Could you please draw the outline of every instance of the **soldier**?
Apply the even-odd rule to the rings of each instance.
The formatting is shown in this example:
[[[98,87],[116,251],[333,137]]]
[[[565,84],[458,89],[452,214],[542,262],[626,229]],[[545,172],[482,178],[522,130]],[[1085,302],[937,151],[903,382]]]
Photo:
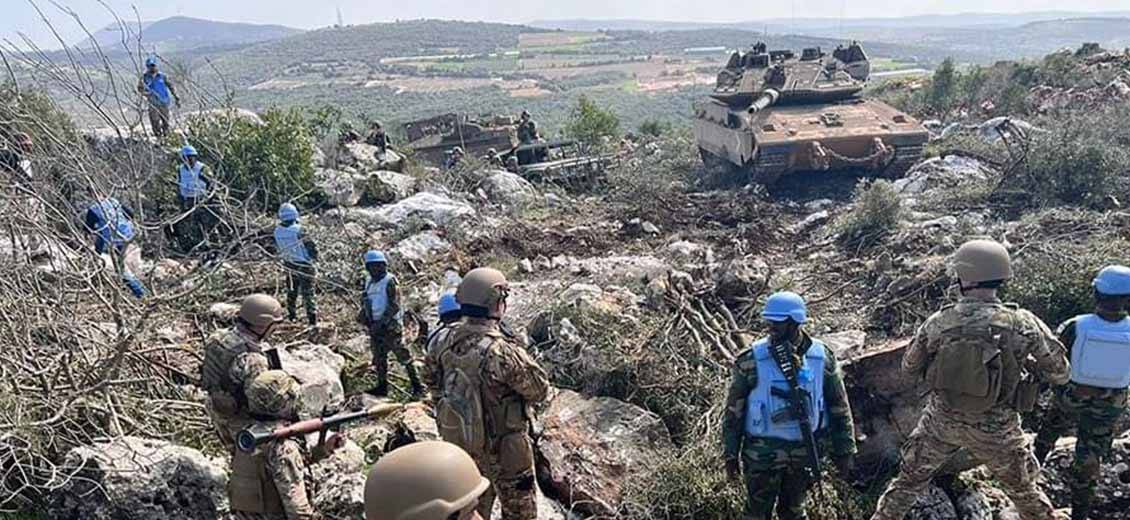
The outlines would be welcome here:
[[[179,109],[180,100],[171,81],[159,70],[156,57],[149,57],[146,61],[146,72],[140,77],[137,87],[138,93],[146,96],[149,105],[148,113],[153,133],[158,139],[167,135],[169,131],[170,111],[170,106],[174,101]]]
[[[482,520],[477,511],[480,497],[492,485],[479,471],[471,457],[456,445],[439,441],[429,441],[410,444],[394,450],[381,458],[373,467],[367,476],[364,494],[365,520]]]
[[[187,251],[206,239],[211,226],[210,210],[204,205],[213,184],[208,166],[199,160],[197,149],[192,146],[184,146],[181,151],[182,164],[178,166],[178,197],[181,211],[189,214],[179,223],[181,230],[177,233],[182,249]]]
[[[517,174],[520,172],[519,161],[518,157],[516,155],[512,155],[507,159],[506,166],[506,171]]]
[[[362,292],[362,310],[364,323],[368,326],[372,356],[372,363],[377,379],[377,385],[368,392],[376,396],[388,396],[388,354],[393,353],[405,369],[411,385],[411,391],[414,396],[421,396],[424,391],[409,351],[403,346],[403,313],[401,307],[396,277],[387,272],[387,259],[381,251],[371,250],[364,254],[365,266],[369,276]]]
[[[487,163],[488,166],[500,168],[504,167],[503,161],[501,157],[495,148],[489,148],[486,154],[483,158],[483,161]]]
[[[1048,498],[1037,486],[1040,467],[1020,428],[1019,410],[1029,408],[1034,400],[1034,383],[1025,372],[1034,364],[1035,375],[1048,382],[1061,385],[1068,379],[1068,364],[1063,347],[1039,317],[1013,305],[1004,304],[996,297],[999,286],[1013,275],[1008,252],[1001,244],[990,240],[972,240],[962,245],[954,254],[954,266],[962,296],[956,304],[946,306],[928,318],[918,331],[903,357],[902,366],[905,372],[924,378],[931,389],[921,419],[903,448],[900,472],[880,498],[872,520],[901,520],[937,470],[963,446],[992,472],[1016,506],[1022,520],[1045,520],[1057,517]]]
[[[516,131],[520,144],[528,144],[536,141],[537,137],[536,123],[531,119],[531,115],[527,110],[523,110],[520,115],[519,123]]]
[[[234,447],[237,433],[252,422],[247,407],[244,383],[253,379],[269,365],[265,351],[270,348],[266,341],[278,323],[283,320],[283,308],[276,299],[266,294],[252,294],[243,300],[234,327],[216,332],[207,340],[201,372],[201,385],[208,394],[206,409],[221,440],[228,448]]]
[[[314,281],[316,274],[314,263],[317,258],[316,244],[304,234],[298,221],[299,215],[298,209],[292,204],[284,203],[279,207],[278,215],[280,222],[274,231],[274,235],[276,247],[287,273],[288,281],[287,303],[288,319],[292,321],[296,320],[296,306],[298,294],[302,296],[308,323],[310,327],[316,326],[316,305],[314,297]]]
[[[228,491],[234,520],[319,520],[323,518],[312,505],[313,482],[307,466],[327,457],[345,441],[340,435],[334,434],[325,443],[307,451],[304,436],[296,436],[270,442],[257,447],[253,453],[247,453],[239,449],[233,451],[231,476]],[[281,370],[269,370],[263,372],[248,382],[246,390],[248,409],[255,422],[251,427],[273,430],[290,422],[297,421],[301,403],[300,387],[293,377]]]
[[[16,132],[5,139],[5,147],[0,149],[0,171],[13,174],[16,181],[21,182],[31,181],[32,177],[31,163],[28,157],[33,150],[33,140],[29,134],[22,132]]]
[[[459,165],[464,157],[464,153],[463,149],[459,146],[455,146],[450,152],[445,165],[446,169],[452,169]]]
[[[489,268],[477,268],[466,274],[455,293],[465,318],[439,346],[440,355],[435,377],[441,382],[436,418],[441,437],[465,449],[475,460],[480,470],[494,485],[483,494],[477,511],[484,518],[489,518],[496,494],[501,498],[503,519],[510,520],[536,518],[537,514],[533,451],[529,434],[532,414],[530,406],[545,399],[550,388],[546,373],[530,356],[522,345],[499,326],[507,305],[508,283],[502,272]]]
[[[1127,405],[1127,388],[1130,383],[1130,320],[1127,316],[1127,307],[1130,302],[1130,268],[1116,265],[1103,268],[1093,282],[1095,312],[1070,319],[1059,326],[1058,335],[1062,343],[1067,346],[1071,362],[1070,380],[1065,386],[1057,388],[1051,411],[1035,442],[1036,458],[1042,462],[1057,440],[1072,428],[1078,428],[1072,472],[1072,520],[1086,520],[1091,509],[1102,460],[1111,450],[1114,428]]]
[[[454,293],[444,293],[438,302],[437,309],[440,323],[438,327],[429,334],[425,346],[425,365],[427,369],[429,385],[434,396],[439,395],[441,381],[436,378],[438,371],[438,361],[447,337],[462,317],[461,309]]]
[[[378,154],[383,155],[391,145],[391,141],[379,121],[371,122],[370,131],[366,137],[365,143],[371,145],[378,147]]]
[[[786,342],[794,346],[791,364],[796,368],[798,388],[807,396],[808,421],[814,437],[821,446],[829,446],[831,455],[842,475],[850,471],[856,449],[851,411],[838,362],[832,350],[819,340],[809,336],[801,327],[807,320],[806,305],[798,294],[780,291],[770,296],[762,313],[770,328],[769,336],[757,342],[737,357],[729,390],[723,424],[724,459],[728,478],[733,482],[744,476],[747,498],[744,517],[748,520],[769,520],[776,504],[777,515],[781,520],[807,518],[803,507],[811,484],[809,448],[802,437],[801,422],[790,412],[788,400],[780,397],[789,393],[790,387],[772,349]]]
[[[135,297],[142,298],[145,294],[145,288],[135,274],[141,268],[141,250],[133,241],[136,235],[132,209],[120,203],[116,198],[108,197],[89,206],[85,214],[84,222],[87,229],[95,235],[95,251],[103,261],[106,269],[111,272],[116,271],[114,257],[118,256],[122,263],[122,279]]]

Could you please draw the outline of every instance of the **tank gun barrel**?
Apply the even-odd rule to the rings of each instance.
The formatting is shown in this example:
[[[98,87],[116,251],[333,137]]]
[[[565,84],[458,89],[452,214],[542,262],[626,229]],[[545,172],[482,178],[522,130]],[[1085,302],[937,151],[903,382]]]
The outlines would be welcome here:
[[[776,103],[780,97],[780,93],[774,89],[766,89],[761,95],[761,96],[752,103],[748,109],[748,113],[752,114],[769,107]]]

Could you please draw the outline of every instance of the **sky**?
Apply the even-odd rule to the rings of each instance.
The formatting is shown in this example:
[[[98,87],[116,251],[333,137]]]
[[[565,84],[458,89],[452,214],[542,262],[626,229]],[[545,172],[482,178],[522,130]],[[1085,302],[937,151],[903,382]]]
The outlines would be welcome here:
[[[51,30],[42,20],[35,5],[46,15],[66,42],[75,43],[83,38],[84,32],[59,5],[76,14],[91,33],[115,21],[107,6],[125,20],[155,20],[178,15],[225,21],[278,24],[307,29],[332,25],[336,19],[336,9],[340,8],[347,24],[358,24],[406,19],[431,18],[496,21],[520,23],[538,19],[586,18],[595,19],[636,19],[698,22],[752,20],[794,16],[805,17],[889,17],[976,12],[1010,13],[1048,10],[1099,11],[1124,10],[1129,5],[1127,0],[1076,0],[1066,3],[1061,0],[906,0],[899,2],[888,0],[788,0],[773,2],[752,2],[745,0],[315,0],[0,0],[0,39],[20,43],[22,33],[43,48],[59,48]]]

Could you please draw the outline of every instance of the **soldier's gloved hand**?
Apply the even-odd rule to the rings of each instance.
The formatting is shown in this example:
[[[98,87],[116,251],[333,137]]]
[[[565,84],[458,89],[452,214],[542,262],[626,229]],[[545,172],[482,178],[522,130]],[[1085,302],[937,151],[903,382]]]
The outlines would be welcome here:
[[[730,459],[725,461],[725,465],[727,477],[730,481],[736,481],[740,480],[740,465],[738,459]]]
[[[841,478],[847,478],[854,467],[854,458],[851,454],[846,456],[838,457],[834,461],[837,471]]]

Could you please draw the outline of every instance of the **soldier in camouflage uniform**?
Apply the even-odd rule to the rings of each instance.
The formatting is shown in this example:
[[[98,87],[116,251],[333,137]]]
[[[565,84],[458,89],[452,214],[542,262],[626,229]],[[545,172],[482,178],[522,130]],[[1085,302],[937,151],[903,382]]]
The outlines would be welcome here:
[[[1127,385],[1130,381],[1130,319],[1127,315],[1127,306],[1130,302],[1130,268],[1123,266],[1109,266],[1101,271],[1093,283],[1096,305],[1095,313],[1075,317],[1063,323],[1058,330],[1059,339],[1066,346],[1072,362],[1070,381],[1056,390],[1053,406],[1036,440],[1035,449],[1038,460],[1043,461],[1058,439],[1074,427],[1078,430],[1072,471],[1072,520],[1086,520],[1090,512],[1103,459],[1111,450],[1115,424],[1127,406]]]
[[[440,299],[437,305],[437,312],[440,322],[438,327],[428,335],[425,344],[425,365],[427,369],[427,382],[433,396],[440,396],[442,382],[437,376],[439,370],[438,365],[442,349],[446,344],[447,338],[458,325],[462,317],[461,308],[455,297],[455,293],[445,293]]]
[[[307,466],[329,456],[344,440],[336,433],[326,443],[308,451],[303,436],[297,436],[270,442],[259,446],[251,454],[238,449],[233,452],[229,494],[233,516],[236,520],[319,520],[323,518],[312,506],[313,482]],[[293,377],[280,370],[269,370],[261,373],[248,384],[246,391],[249,410],[256,422],[249,427],[271,430],[297,420],[301,402],[300,387]]]
[[[832,350],[806,333],[801,326],[807,318],[804,300],[794,293],[782,292],[770,296],[762,315],[770,323],[770,336],[759,341],[737,357],[728,393],[723,425],[723,453],[728,477],[733,481],[743,478],[747,493],[744,519],[749,520],[770,520],[776,505],[778,519],[789,520],[808,518],[803,507],[812,482],[808,467],[808,449],[801,437],[799,421],[788,412],[788,402],[772,389],[788,391],[788,386],[780,369],[769,352],[769,347],[787,341],[795,346],[794,366],[799,367],[798,386],[807,395],[819,395],[823,398],[809,400],[810,422],[822,454],[827,447],[841,474],[849,472],[856,449],[851,411],[838,363]]]
[[[973,240],[962,245],[954,255],[954,266],[963,294],[957,304],[944,307],[922,324],[903,357],[902,370],[926,379],[931,389],[921,419],[903,448],[900,472],[881,496],[872,520],[901,520],[927,486],[937,470],[963,446],[977,460],[987,466],[1015,504],[1022,520],[1046,520],[1057,517],[1047,496],[1036,486],[1040,468],[1021,430],[1018,410],[1031,407],[1031,400],[1023,398],[1034,385],[1025,379],[1024,371],[1034,366],[1034,376],[1054,384],[1062,384],[1068,378],[1068,365],[1063,346],[1040,319],[1028,311],[1000,302],[996,291],[1012,274],[1008,252],[1001,244],[990,240]]]
[[[529,435],[532,415],[531,406],[545,400],[549,389],[546,372],[532,359],[522,344],[500,326],[509,290],[507,280],[501,272],[490,268],[479,268],[471,271],[464,277],[456,293],[464,318],[438,348],[440,353],[435,375],[442,387],[438,400],[437,425],[444,439],[461,447],[474,458],[481,472],[493,485],[480,499],[478,510],[482,518],[489,518],[496,494],[500,497],[504,520],[532,519],[537,517],[536,488],[532,442]]]
[[[269,347],[266,340],[277,324],[283,320],[283,308],[275,298],[264,294],[254,294],[246,297],[243,301],[234,327],[217,332],[208,339],[205,349],[201,379],[203,388],[208,394],[206,409],[222,442],[229,448],[234,447],[236,435],[251,422],[244,390],[245,383],[253,379],[261,372],[267,370],[268,364],[265,352]]]

